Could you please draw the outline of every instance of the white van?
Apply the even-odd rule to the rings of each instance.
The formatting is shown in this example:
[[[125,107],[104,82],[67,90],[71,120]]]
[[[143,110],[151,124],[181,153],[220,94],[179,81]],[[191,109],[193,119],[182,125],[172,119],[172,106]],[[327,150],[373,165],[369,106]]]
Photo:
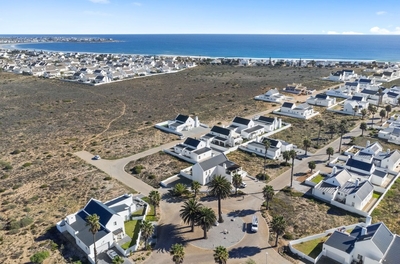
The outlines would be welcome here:
[[[258,230],[258,219],[256,215],[253,215],[251,229],[252,232],[257,232]]]

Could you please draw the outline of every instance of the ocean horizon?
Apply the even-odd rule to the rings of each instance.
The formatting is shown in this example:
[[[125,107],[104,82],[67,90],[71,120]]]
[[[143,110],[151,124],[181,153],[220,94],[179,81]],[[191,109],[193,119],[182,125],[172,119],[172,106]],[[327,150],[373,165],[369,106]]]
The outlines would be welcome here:
[[[329,60],[364,61],[400,61],[400,35],[291,35],[217,34],[168,34],[114,35],[104,34],[106,35],[4,35],[0,37],[40,37],[59,36],[83,38],[89,37],[111,38],[117,42],[84,43],[70,42],[34,43],[21,43],[2,45],[4,48],[43,51],[94,53],[102,53],[146,55],[185,56],[221,58],[292,59]]]

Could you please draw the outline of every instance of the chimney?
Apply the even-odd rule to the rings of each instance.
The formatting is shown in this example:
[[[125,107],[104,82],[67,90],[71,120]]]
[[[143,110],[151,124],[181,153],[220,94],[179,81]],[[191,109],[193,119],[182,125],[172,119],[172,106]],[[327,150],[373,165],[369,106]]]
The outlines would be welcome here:
[[[356,179],[355,183],[355,187],[358,187],[359,185],[359,179]]]
[[[390,149],[388,147],[387,152],[387,154],[390,154]]]
[[[199,127],[200,123],[199,122],[198,116],[195,116],[195,120],[194,125],[195,127]]]
[[[372,219],[372,218],[369,214],[366,218],[366,222],[365,225],[366,227],[370,225],[371,225]]]
[[[366,227],[362,227],[361,234],[361,236],[364,236],[367,232],[367,228]]]
[[[332,170],[331,176],[334,176],[337,172],[337,168],[335,165]]]
[[[282,126],[282,119],[280,118],[278,118],[278,128],[281,128]]]
[[[368,140],[366,143],[366,147],[368,147],[370,145],[370,141]]]

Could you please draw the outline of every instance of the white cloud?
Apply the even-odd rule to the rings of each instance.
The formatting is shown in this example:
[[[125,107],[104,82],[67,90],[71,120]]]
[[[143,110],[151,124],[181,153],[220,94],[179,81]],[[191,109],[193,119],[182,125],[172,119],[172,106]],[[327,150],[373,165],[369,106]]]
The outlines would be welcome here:
[[[83,13],[86,15],[97,16],[108,17],[113,16],[112,14],[108,13],[101,12],[95,11],[84,11]]]
[[[342,34],[347,35],[359,35],[363,34],[363,33],[351,31],[346,31],[348,32],[342,32]]]
[[[109,2],[109,0],[88,0],[93,3],[108,4]]]
[[[376,26],[370,29],[370,32],[374,34],[400,34],[400,27],[396,27],[393,31],[391,31],[385,28],[381,28]]]
[[[383,15],[387,13],[386,11],[379,11],[375,13],[378,15]]]
[[[132,5],[137,6],[142,6],[142,4],[138,2],[133,2]]]
[[[327,34],[340,34],[338,32],[334,31],[327,31]]]

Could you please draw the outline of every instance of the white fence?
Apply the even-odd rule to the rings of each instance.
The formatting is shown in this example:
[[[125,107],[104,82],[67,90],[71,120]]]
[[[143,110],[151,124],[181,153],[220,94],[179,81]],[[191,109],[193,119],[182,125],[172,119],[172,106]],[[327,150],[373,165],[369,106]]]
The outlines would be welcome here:
[[[391,182],[387,187],[378,200],[371,208],[368,212],[368,214],[371,214],[373,211],[379,204],[382,200],[386,194],[391,188],[394,183],[395,183],[398,178],[400,174],[397,175],[397,176],[393,178]]]
[[[311,186],[315,186],[318,184],[314,182],[312,182],[312,179],[320,174],[320,170],[317,171],[306,179],[304,183],[307,185]]]

